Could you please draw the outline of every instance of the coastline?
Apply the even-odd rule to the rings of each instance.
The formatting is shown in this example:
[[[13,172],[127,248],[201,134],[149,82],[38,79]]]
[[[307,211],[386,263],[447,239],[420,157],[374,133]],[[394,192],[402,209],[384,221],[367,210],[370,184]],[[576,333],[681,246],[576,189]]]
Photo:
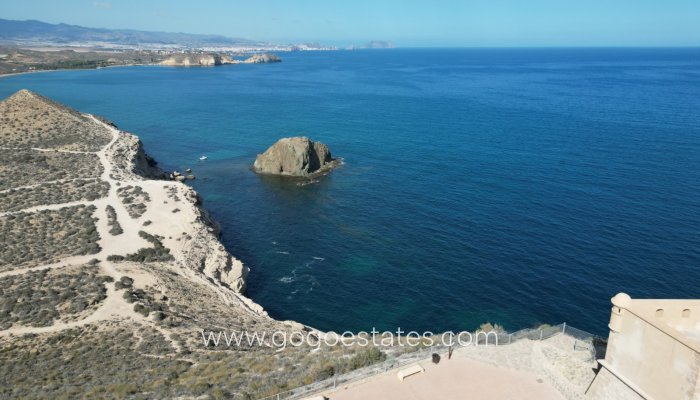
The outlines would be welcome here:
[[[162,239],[164,243],[173,253],[175,258],[186,270],[194,272],[193,276],[203,281],[214,282],[216,290],[224,297],[238,302],[244,309],[267,318],[267,313],[261,306],[245,295],[246,281],[249,268],[227,251],[219,239],[220,233],[219,225],[211,216],[203,205],[203,200],[194,189],[182,182],[153,178],[167,175],[157,167],[151,166],[148,161],[151,157],[147,154],[138,136],[111,127],[104,122],[98,121],[105,126],[119,132],[117,141],[107,150],[107,159],[111,166],[123,178],[136,180],[143,179],[140,183],[154,199],[165,199],[174,197],[165,193],[167,187],[176,188],[179,196],[190,210],[181,210],[174,214],[169,211],[155,213],[159,219],[152,218],[153,223],[148,226],[156,233],[165,237],[176,232],[166,229],[168,225],[172,226],[185,227],[187,235],[192,238],[185,240]],[[165,227],[155,229],[166,220],[170,223]]]
[[[168,179],[166,174],[148,154],[138,136],[122,130],[109,120],[75,110],[24,88],[1,102],[6,105],[7,115],[24,110],[44,110],[72,121],[72,127],[78,127],[101,139],[101,143],[91,142],[90,148],[71,150],[59,147],[40,148],[33,146],[26,150],[50,153],[74,153],[90,155],[95,164],[91,167],[101,173],[93,177],[106,186],[107,190],[95,198],[52,202],[49,196],[44,203],[0,213],[0,216],[21,212],[29,213],[63,209],[67,207],[90,207],[95,222],[96,250],[89,253],[57,254],[53,260],[18,266],[0,271],[0,277],[17,276],[42,270],[52,271],[97,260],[101,273],[118,282],[124,275],[133,278],[136,285],[147,289],[156,282],[164,296],[169,291],[162,287],[163,274],[151,268],[151,263],[156,262],[169,271],[216,295],[219,305],[231,307],[229,311],[247,320],[286,326],[294,329],[321,332],[316,329],[294,321],[272,319],[263,307],[245,295],[246,279],[250,269],[228,251],[220,240],[220,227],[203,205],[203,200],[193,188],[180,181]],[[142,320],[120,299],[112,299],[114,291],[108,283],[109,297],[96,314],[77,322],[76,326],[117,319]],[[163,259],[137,261],[128,257],[144,252],[151,254],[160,247],[169,255]],[[54,330],[28,326],[0,331],[0,336],[22,333],[40,333]],[[30,128],[40,119],[19,120]],[[116,234],[111,231],[116,220],[121,232]],[[73,136],[70,140],[82,141],[95,139]],[[138,213],[134,213],[133,205],[138,207]],[[16,186],[27,186],[20,182]]]
[[[42,73],[55,72],[94,70],[110,68],[130,67],[135,66],[156,66],[159,64],[125,64],[121,65],[113,65],[100,67],[90,68],[66,68],[56,69],[36,70],[30,71],[16,72],[5,74],[0,74],[0,79],[4,78],[9,77]]]

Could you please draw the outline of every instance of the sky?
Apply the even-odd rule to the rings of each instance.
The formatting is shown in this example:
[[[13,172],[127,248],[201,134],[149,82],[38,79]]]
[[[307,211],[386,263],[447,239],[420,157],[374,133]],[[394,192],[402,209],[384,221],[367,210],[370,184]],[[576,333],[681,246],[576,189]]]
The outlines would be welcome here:
[[[0,0],[0,18],[21,20],[32,19],[53,23],[64,23],[93,27],[215,34],[281,43],[317,42],[338,45],[363,44],[370,40],[385,40],[403,46],[700,46],[700,0],[489,0],[485,1],[457,0],[346,0],[342,1],[324,0],[228,0],[140,0]]]

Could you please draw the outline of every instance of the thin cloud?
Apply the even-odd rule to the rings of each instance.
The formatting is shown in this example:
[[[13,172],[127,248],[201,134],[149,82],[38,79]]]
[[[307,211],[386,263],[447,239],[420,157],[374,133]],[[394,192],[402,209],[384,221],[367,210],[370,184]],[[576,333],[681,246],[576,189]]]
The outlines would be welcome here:
[[[106,2],[94,1],[93,4],[94,7],[104,9],[110,9],[112,8],[112,4],[108,2]]]

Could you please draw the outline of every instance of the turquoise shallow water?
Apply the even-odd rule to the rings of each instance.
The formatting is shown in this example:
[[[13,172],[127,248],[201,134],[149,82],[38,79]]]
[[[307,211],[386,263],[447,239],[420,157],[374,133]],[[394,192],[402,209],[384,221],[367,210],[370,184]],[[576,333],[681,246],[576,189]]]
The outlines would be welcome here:
[[[268,65],[244,65],[188,69],[141,67],[45,73],[0,79],[2,97],[25,87],[88,112],[104,115],[142,138],[148,151],[167,169],[192,167],[198,178],[192,184],[205,198],[205,205],[222,224],[226,248],[252,268],[248,294],[277,318],[292,319],[326,330],[410,329],[435,331],[470,329],[487,320],[515,329],[541,322],[561,322],[604,335],[612,296],[622,290],[635,297],[700,297],[700,49],[410,49],[282,54],[284,63]],[[300,187],[283,181],[258,177],[248,169],[255,157],[279,137],[304,134],[327,143],[346,163],[314,185]],[[210,158],[205,162],[196,161],[202,153]]]

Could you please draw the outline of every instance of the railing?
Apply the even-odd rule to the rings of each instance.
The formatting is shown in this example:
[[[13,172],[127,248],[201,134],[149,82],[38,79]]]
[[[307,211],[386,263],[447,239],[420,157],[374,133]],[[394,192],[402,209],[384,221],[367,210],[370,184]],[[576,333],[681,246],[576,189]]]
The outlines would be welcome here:
[[[382,362],[323,380],[265,397],[257,400],[286,400],[297,399],[315,394],[324,390],[357,382],[375,375],[429,358],[433,353],[446,351],[449,347],[441,345],[431,347],[389,358]],[[533,329],[522,329],[513,333],[500,332],[496,334],[480,335],[475,335],[477,345],[491,345],[506,346],[521,340],[546,340],[558,334],[564,334],[574,339],[574,351],[589,351],[591,360],[604,356],[600,352],[604,350],[605,339],[562,323],[554,326],[544,326]]]
[[[398,357],[391,357],[382,362],[352,371],[345,374],[334,376],[325,380],[313,383],[286,391],[260,399],[258,400],[280,400],[295,399],[310,395],[325,389],[329,389],[359,381],[378,374],[410,364],[414,363],[429,357],[437,351],[447,349],[443,346],[435,346],[404,354]]]

